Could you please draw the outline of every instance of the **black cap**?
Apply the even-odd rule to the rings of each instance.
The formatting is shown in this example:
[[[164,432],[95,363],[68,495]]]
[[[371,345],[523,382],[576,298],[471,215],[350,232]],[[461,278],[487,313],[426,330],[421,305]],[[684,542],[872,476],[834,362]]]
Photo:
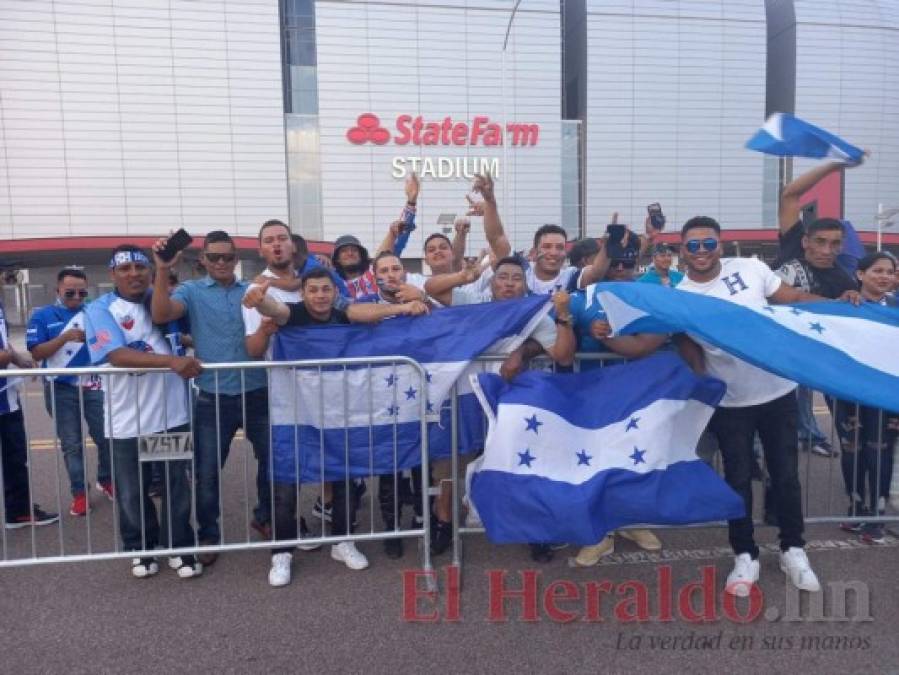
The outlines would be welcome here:
[[[341,235],[335,242],[335,246],[332,253],[332,261],[336,262],[339,251],[342,247],[349,246],[354,246],[359,247],[362,259],[367,261],[369,257],[367,249],[363,246],[358,238],[352,235]]]

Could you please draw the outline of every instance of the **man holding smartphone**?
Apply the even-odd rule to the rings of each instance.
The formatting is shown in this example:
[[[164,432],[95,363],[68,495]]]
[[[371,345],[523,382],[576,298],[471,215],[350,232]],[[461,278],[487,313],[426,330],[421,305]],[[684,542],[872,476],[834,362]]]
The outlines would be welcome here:
[[[257,460],[257,501],[251,526],[266,539],[271,539],[271,495],[269,475],[269,437],[268,394],[265,370],[260,369],[202,372],[195,381],[199,389],[194,406],[194,418],[198,536],[201,544],[217,544],[221,542],[219,523],[219,474],[227,459],[232,441],[238,429],[244,426]],[[252,361],[246,347],[242,300],[250,284],[236,278],[237,253],[233,240],[224,231],[213,231],[206,236],[201,259],[207,272],[206,278],[181,283],[169,296],[167,285],[168,272],[179,260],[180,252],[167,261],[160,256],[167,243],[165,238],[158,240],[154,248],[154,257],[157,267],[152,303],[153,321],[159,325],[188,316],[196,356],[205,363]],[[212,564],[218,556],[208,553],[199,557],[204,566]]]

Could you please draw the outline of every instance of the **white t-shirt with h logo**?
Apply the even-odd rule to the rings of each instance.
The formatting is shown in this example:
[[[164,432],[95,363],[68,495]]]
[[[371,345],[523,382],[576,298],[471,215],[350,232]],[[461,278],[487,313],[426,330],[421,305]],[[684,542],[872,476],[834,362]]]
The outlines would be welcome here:
[[[690,337],[704,348],[707,373],[726,382],[727,390],[720,404],[723,407],[744,407],[766,403],[782,396],[795,388],[796,384],[754,366],[692,335]],[[754,258],[727,258],[721,260],[721,269],[718,277],[706,282],[695,282],[687,275],[678,286],[678,290],[711,296],[745,306],[759,308],[768,304],[767,298],[777,291],[783,282],[766,264]]]

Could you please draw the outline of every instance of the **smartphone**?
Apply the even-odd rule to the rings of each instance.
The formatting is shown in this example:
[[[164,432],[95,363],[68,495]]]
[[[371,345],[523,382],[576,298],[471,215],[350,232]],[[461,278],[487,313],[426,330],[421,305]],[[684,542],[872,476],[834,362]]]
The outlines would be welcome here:
[[[164,248],[157,252],[158,257],[163,261],[167,262],[173,259],[177,253],[185,249],[191,244],[193,240],[186,230],[180,228],[168,239]]]
[[[608,236],[609,244],[620,244],[624,238],[626,230],[626,225],[622,224],[609,224],[606,229]]]
[[[647,206],[648,212],[652,226],[657,230],[661,230],[665,227],[666,219],[659,203],[652,203]]]

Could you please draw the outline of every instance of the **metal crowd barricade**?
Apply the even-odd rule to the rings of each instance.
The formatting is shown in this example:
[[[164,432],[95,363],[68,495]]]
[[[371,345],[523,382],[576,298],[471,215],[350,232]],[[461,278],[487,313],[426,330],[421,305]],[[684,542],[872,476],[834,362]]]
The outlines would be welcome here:
[[[874,440],[862,431],[866,428],[852,420],[863,420],[865,408],[855,403],[835,402],[816,393],[816,398],[826,400],[828,407],[823,410],[830,418],[829,431],[826,436],[836,450],[835,454],[827,458],[815,455],[811,450],[814,439],[800,433],[800,445],[805,444],[809,451],[799,453],[799,468],[803,499],[803,511],[806,525],[840,524],[845,530],[851,525],[889,524],[899,521],[899,414],[868,410],[869,427],[874,426]],[[458,444],[458,384],[453,389],[450,403],[452,421],[451,474],[453,534],[451,551],[453,565],[461,569],[463,562],[463,536],[484,533],[484,528],[463,525],[462,506],[465,490],[465,474],[460,471],[461,461]],[[776,526],[776,509],[765,499],[768,476],[760,443],[757,437],[755,446],[761,474],[755,484],[753,501],[755,526]],[[626,361],[623,357],[612,353],[577,353],[573,369],[577,373],[587,362],[598,362],[603,366]],[[710,442],[701,456],[723,476],[721,455],[714,438],[703,438],[700,443]],[[479,358],[477,363],[484,371],[491,367],[495,373],[504,356],[492,356]],[[679,529],[683,527],[726,527],[726,521],[673,528],[662,526],[646,526],[653,529]],[[547,360],[535,360],[534,367],[556,369]],[[845,423],[843,415],[832,414],[843,405],[851,411]],[[850,499],[847,485],[852,485],[863,492]],[[868,504],[863,512],[860,504]]]
[[[184,381],[189,423],[188,432],[143,434],[136,442],[141,541],[138,550],[124,550],[120,535],[121,503],[117,497],[108,509],[96,499],[82,519],[68,515],[68,485],[58,431],[57,387],[72,386],[76,391],[78,409],[67,411],[77,419],[83,465],[83,479],[88,497],[97,461],[88,451],[84,387],[56,383],[55,376],[102,376],[106,429],[112,427],[110,378],[133,378],[138,392],[130,411],[140,419],[141,387],[152,377],[173,372],[167,369],[103,368],[0,370],[0,388],[18,387],[25,439],[23,480],[12,486],[14,468],[21,468],[21,458],[12,458],[7,447],[0,458],[0,486],[27,492],[29,508],[36,503],[61,515],[57,522],[42,527],[31,522],[15,529],[0,527],[0,567],[79,561],[211,553],[397,539],[418,540],[422,570],[430,571],[428,487],[427,376],[423,367],[415,361],[401,356],[345,359],[204,364],[204,369],[213,372],[216,391],[222,371],[240,370],[242,385],[249,370],[265,369],[269,386],[274,375],[286,373],[289,391],[268,389],[268,417],[271,422],[274,403],[299,415],[300,375],[318,384],[319,447],[319,479],[300,488],[299,417],[294,417],[294,464],[296,484],[298,530],[285,537],[251,540],[251,509],[258,492],[252,479],[255,463],[245,435],[248,427],[247,392],[240,395],[240,420],[226,419],[229,413],[223,410],[223,394],[215,398],[215,421],[215,437],[220,536],[217,542],[200,542],[197,529],[197,419],[193,412],[199,390]],[[374,454],[374,420],[390,397],[396,406],[397,388],[385,399],[381,377],[386,374],[394,382],[400,375],[421,393],[408,407],[411,423],[420,425],[421,521],[404,528],[396,516],[391,530],[382,531],[375,519],[375,479],[393,481],[393,515],[401,510],[397,448],[398,416],[380,426],[393,431],[392,471],[378,475]],[[355,533],[346,508],[346,534],[331,536],[326,529],[325,416],[343,427],[344,476],[347,501],[355,496],[350,460],[350,419],[367,419],[369,469],[362,478],[368,480],[368,524]],[[172,518],[162,518],[159,548],[149,548],[145,509],[158,507],[145,490],[154,463],[162,468],[164,487],[158,510],[171,514],[173,497],[169,492],[175,472],[186,471],[190,493],[190,522],[194,540],[188,545],[173,546]],[[299,530],[301,518],[317,495],[322,501],[322,524],[305,534]],[[266,464],[273,524],[275,512],[273,426],[269,424]],[[231,450],[231,461],[226,463],[221,448],[222,421],[245,431],[225,447]],[[119,491],[126,467],[115,467],[116,452],[111,451],[110,461],[114,487]],[[163,403],[164,428],[171,430],[177,419]],[[0,519],[5,526],[11,517],[5,500],[0,506]],[[356,386],[353,410],[350,409],[349,384]],[[2,442],[10,440],[8,427],[3,428]],[[0,413],[0,425],[11,421]],[[369,405],[360,411],[360,401]]]

